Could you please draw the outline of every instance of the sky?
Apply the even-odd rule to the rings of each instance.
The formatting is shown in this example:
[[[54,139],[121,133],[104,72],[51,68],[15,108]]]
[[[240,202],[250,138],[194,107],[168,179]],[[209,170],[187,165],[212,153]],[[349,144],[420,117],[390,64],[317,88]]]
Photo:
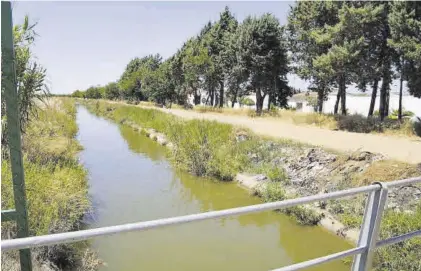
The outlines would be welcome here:
[[[169,57],[177,51],[187,39],[198,33],[203,26],[210,20],[214,21],[219,18],[219,14],[227,4],[231,11],[240,22],[248,15],[260,15],[267,12],[274,14],[279,20],[281,24],[285,24],[290,7],[294,2],[257,2],[14,2],[12,6],[14,24],[19,24],[27,14],[32,22],[37,22],[36,31],[38,35],[33,51],[39,61],[47,70],[48,85],[52,93],[70,93],[78,89],[84,90],[93,85],[102,85],[118,79],[131,59],[151,54],[159,53],[165,58]],[[290,85],[300,88],[305,88],[305,83],[295,77],[290,77]]]

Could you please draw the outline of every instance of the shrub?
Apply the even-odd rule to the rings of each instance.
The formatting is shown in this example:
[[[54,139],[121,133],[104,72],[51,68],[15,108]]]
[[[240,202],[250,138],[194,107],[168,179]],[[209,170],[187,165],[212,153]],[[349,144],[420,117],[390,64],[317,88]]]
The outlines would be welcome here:
[[[322,218],[322,215],[317,213],[313,210],[302,206],[293,206],[295,207],[290,207],[285,209],[284,212],[285,214],[293,216],[299,224],[304,225],[317,225]]]
[[[295,218],[298,223],[302,225],[315,225],[322,219],[322,215],[317,213],[313,210],[302,206],[295,206],[284,209],[281,209],[280,211]],[[258,193],[265,202],[270,202],[286,200],[288,198],[284,189],[282,188],[281,183],[277,182],[270,182]]]
[[[260,195],[265,202],[269,202],[280,201],[287,199],[285,191],[282,187],[280,183],[276,182],[270,182],[265,185],[265,186],[260,193]]]
[[[355,115],[345,115],[347,116],[340,115],[336,116],[337,124],[337,128],[340,130],[345,130],[350,132],[365,133],[369,133],[375,131],[380,132],[384,131],[380,121],[376,118],[367,118],[363,116],[358,114],[353,114]]]
[[[402,109],[402,117],[405,118],[411,117],[415,115],[412,111],[406,110],[403,108]],[[396,120],[397,118],[398,120],[399,111],[398,109],[392,111],[388,118]]]
[[[281,182],[285,184],[289,184],[289,180],[287,175],[285,171],[282,167],[277,166],[267,163],[263,163],[258,167],[253,170],[257,173],[260,173],[266,175],[271,181],[276,182]]]

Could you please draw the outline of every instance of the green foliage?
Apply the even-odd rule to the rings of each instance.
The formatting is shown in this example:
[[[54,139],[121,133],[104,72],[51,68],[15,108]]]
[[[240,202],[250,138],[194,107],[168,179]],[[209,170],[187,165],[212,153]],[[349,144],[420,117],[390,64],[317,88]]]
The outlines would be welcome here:
[[[78,90],[74,91],[71,95],[71,97],[78,98],[83,98],[85,97],[85,93],[83,91]]]
[[[260,195],[265,202],[269,202],[280,201],[287,199],[287,197],[285,191],[282,187],[280,183],[276,182],[269,182],[262,190]]]
[[[323,36],[327,29],[337,24],[339,20],[338,15],[338,10],[341,4],[340,2],[316,1],[301,1],[291,8],[288,18],[288,23],[286,27],[288,35],[289,48],[292,54],[292,61],[297,64],[292,68],[302,79],[310,80],[311,86],[310,88],[318,92],[318,101],[321,102],[326,99],[329,92],[331,92],[335,79],[327,77],[321,70],[316,68],[313,62],[317,58],[325,54],[327,54],[332,45],[327,42],[322,43],[323,39],[316,41],[317,36]]]
[[[280,211],[295,218],[298,223],[302,225],[315,225],[321,220],[322,216],[314,211],[308,208],[301,206],[297,206],[291,207],[285,209],[281,209]],[[284,200],[288,198],[285,191],[282,187],[282,184],[278,182],[268,182],[261,191],[257,191],[264,201],[269,202],[280,201]]]
[[[148,98],[144,92],[142,87],[144,79],[152,72],[157,70],[162,61],[162,57],[158,54],[156,55],[150,55],[140,58],[135,58],[129,62],[126,68],[119,81],[119,85],[123,92],[125,98],[137,100],[147,100]]]
[[[121,98],[122,98],[123,94],[117,83],[113,82],[111,82],[104,87],[104,98],[111,100],[115,100]]]
[[[275,166],[269,163],[265,163],[260,165],[256,169],[252,170],[257,173],[261,173],[268,177],[272,182],[281,182],[284,184],[288,184],[289,182],[288,176],[283,168],[278,166]]]
[[[397,65],[404,79],[406,79],[409,92],[416,97],[421,98],[420,75],[421,71],[421,6],[416,2],[406,1],[408,2],[400,2],[399,1],[391,3],[390,13],[388,20],[390,27],[390,36],[388,40],[389,45],[397,51],[400,56]]]
[[[239,102],[241,104],[239,105],[254,106],[255,104],[255,103],[251,98],[247,97],[242,97]]]
[[[24,21],[21,25],[15,25],[13,30],[14,42],[16,78],[16,82],[18,94],[18,102],[20,117],[20,123],[22,132],[25,132],[25,129],[31,118],[36,116],[36,111],[37,105],[46,96],[50,94],[46,85],[46,71],[37,61],[32,51],[32,47],[35,41],[36,34],[35,29],[36,24],[31,24],[27,15],[25,16]],[[2,137],[2,149],[7,143],[6,107],[4,98],[1,100]],[[11,57],[2,49],[2,63],[6,63],[5,57]],[[3,69],[6,66],[2,64],[2,81],[5,79],[6,73]],[[4,84],[2,83],[1,93],[3,98],[5,94]]]
[[[283,37],[283,31],[277,18],[270,14],[265,14],[260,17],[247,17],[239,28],[238,47],[240,61],[245,68],[244,69],[250,90],[256,91],[256,111],[260,114],[263,108],[263,100],[267,94],[275,104],[282,106],[286,106],[287,97],[292,95],[290,88],[286,85],[286,75],[288,72],[288,62],[286,46]]]
[[[225,98],[230,98],[232,107],[242,97],[253,91],[260,94],[258,101],[258,111],[261,112],[264,96],[269,95],[271,104],[283,107],[287,107],[287,97],[291,95],[291,90],[287,84],[288,62],[286,45],[283,35],[283,30],[278,21],[273,15],[269,14],[254,18],[247,18],[241,26],[226,6],[217,21],[206,23],[197,36],[189,38],[174,55],[163,61],[160,55],[150,55],[145,57],[132,59],[128,64],[118,83],[121,92],[119,97],[129,100],[142,101],[153,101],[160,104],[175,103],[188,107],[188,97],[194,97],[194,104],[198,105],[202,102],[207,105],[223,107],[226,103]],[[84,97],[97,99],[102,98],[108,98],[100,88],[92,87],[86,91]],[[109,95],[112,99],[117,95]]]
[[[403,118],[407,117],[405,118],[411,117],[415,115],[412,111],[404,110],[402,107],[402,116]],[[392,111],[389,117],[389,119],[393,119],[396,120],[398,119],[399,111],[398,109]]]

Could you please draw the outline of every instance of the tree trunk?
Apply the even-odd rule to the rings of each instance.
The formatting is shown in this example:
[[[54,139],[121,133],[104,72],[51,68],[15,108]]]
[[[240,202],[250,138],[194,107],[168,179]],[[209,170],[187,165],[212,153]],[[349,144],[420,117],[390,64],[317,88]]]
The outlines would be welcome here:
[[[398,117],[399,120],[402,120],[402,103],[403,87],[403,73],[401,70],[400,82],[399,99]]]
[[[211,106],[214,106],[214,92],[215,92],[213,88],[210,90],[210,102]]]
[[[268,103],[267,110],[270,111],[271,101],[271,94],[269,94],[268,97]]]
[[[221,107],[222,108],[224,104],[224,83],[222,80],[220,83],[219,102],[219,107]]]
[[[197,90],[195,90],[194,97],[194,103],[195,105],[199,105],[200,103],[200,94],[197,93]]]
[[[386,118],[389,114],[389,110],[390,94],[390,88],[388,88],[386,92],[385,108],[385,116]]]
[[[390,53],[388,50],[387,40],[390,35],[390,31],[389,24],[385,22],[383,26],[382,35],[382,49],[380,57],[382,65],[382,85],[380,91],[380,103],[379,107],[380,119],[383,121],[388,112],[389,102],[387,101],[388,97],[388,90],[390,85],[391,79],[391,64]],[[383,11],[385,16],[387,16],[389,9],[389,3],[385,1],[385,5]]]
[[[347,114],[346,103],[346,83],[345,78],[342,74],[341,79],[342,88],[341,93],[342,97],[341,98],[341,107],[342,115],[346,115]]]
[[[373,84],[372,94],[371,95],[371,100],[368,115],[368,117],[372,117],[374,112],[375,104],[377,96],[378,82],[378,80],[376,79]]]
[[[318,101],[317,108],[318,113],[322,113],[323,111],[323,107],[324,93],[324,89],[319,89],[318,92],[318,99],[317,97]]]
[[[259,116],[262,112],[263,106],[263,98],[261,92],[261,90],[260,89],[256,89],[256,112]]]
[[[236,90],[233,97],[232,102],[232,107],[233,109],[236,102],[237,102],[238,90],[237,88]]]
[[[339,103],[341,98],[341,95],[340,88],[338,88],[337,96],[334,108],[334,113],[335,115],[338,114]]]
[[[383,122],[385,115],[386,117],[385,112],[386,103],[387,93],[387,85],[386,81],[388,81],[387,78],[383,77],[383,80],[380,92],[380,99],[379,110],[380,118]]]

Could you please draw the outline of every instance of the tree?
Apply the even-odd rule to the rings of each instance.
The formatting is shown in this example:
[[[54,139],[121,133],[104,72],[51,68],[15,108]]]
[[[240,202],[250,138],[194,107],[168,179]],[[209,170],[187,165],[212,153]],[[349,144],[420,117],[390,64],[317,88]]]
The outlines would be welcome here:
[[[382,60],[381,56],[382,52],[383,38],[381,34],[384,26],[382,22],[383,7],[380,3],[370,2],[361,2],[363,1],[349,4],[347,20],[351,26],[348,30],[348,35],[355,39],[362,38],[364,42],[360,43],[358,48],[354,49],[359,51],[356,64],[353,68],[355,77],[354,80],[358,87],[362,91],[366,91],[367,85],[371,83],[372,89],[370,107],[369,106],[368,117],[373,116],[377,95],[378,87],[381,80],[382,73],[381,72]]]
[[[194,96],[194,104],[196,105],[200,104],[201,95],[200,90],[203,83],[203,79],[207,71],[213,69],[213,63],[210,57],[206,48],[200,43],[198,39],[194,38],[188,41],[185,48],[183,60],[184,82],[185,86],[187,90],[187,93]]]
[[[403,82],[404,80],[408,82],[408,89],[411,95],[415,97],[421,98],[421,5],[417,2],[393,2],[391,5],[388,21],[390,28],[390,38],[387,43],[396,50],[398,57],[396,63],[397,68],[400,74],[400,82],[399,101],[398,118],[402,120],[402,102]]]
[[[288,23],[286,27],[290,52],[293,65],[292,68],[302,79],[310,81],[311,89],[318,93],[318,112],[322,113],[323,107],[323,101],[327,100],[327,95],[331,92],[336,80],[325,76],[323,72],[317,69],[314,64],[314,60],[321,55],[326,54],[333,45],[324,41],[324,43],[316,42],[314,32],[321,34],[323,30],[326,31],[326,27],[335,25],[339,22],[338,11],[342,3],[338,2],[320,1],[306,2],[302,1],[292,7],[288,16]]]
[[[111,82],[104,87],[104,98],[112,100],[118,99],[122,97],[122,92],[117,83],[113,82]]]
[[[174,87],[174,92],[175,97],[174,98],[177,103],[182,105],[186,105],[187,103],[187,94],[185,90],[185,80],[183,68],[183,54],[181,50],[178,50],[176,54],[172,57],[170,59],[170,75],[173,81]]]
[[[147,98],[142,91],[142,80],[143,74],[156,70],[162,62],[162,57],[158,54],[154,55],[150,55],[140,58],[136,58],[130,61],[120,79],[119,84],[124,93],[126,98],[138,100],[147,100]]]
[[[276,86],[281,77],[286,82],[285,77],[288,71],[287,64],[288,66],[286,52],[282,38],[282,30],[277,19],[272,15],[268,13],[258,17],[247,17],[244,21],[239,30],[239,47],[240,61],[241,65],[245,67],[245,73],[247,77],[247,82],[252,91],[256,92],[256,112],[260,114],[263,108],[263,102],[267,94],[271,95],[275,90],[285,86],[285,84]]]
[[[145,79],[144,87],[150,100],[154,101],[159,104],[166,105],[169,101],[171,104],[175,97],[175,90],[174,81],[171,77],[171,63],[167,60],[159,66],[158,70],[151,71]]]
[[[99,99],[104,98],[104,96],[102,90],[100,86],[92,86],[88,88],[85,93],[85,97],[91,99]]]
[[[85,92],[83,91],[78,90],[74,91],[71,95],[71,97],[80,98],[84,98],[85,96]]]
[[[238,26],[238,23],[234,16],[230,12],[228,7],[226,6],[224,10],[220,15],[220,18],[210,30],[209,33],[210,36],[208,41],[211,59],[214,64],[214,74],[211,74],[212,78],[217,80],[219,84],[219,107],[223,107],[224,103],[224,96],[225,84],[228,77],[230,69],[232,69],[234,65],[235,57],[231,54],[230,45],[232,37],[235,33]]]

